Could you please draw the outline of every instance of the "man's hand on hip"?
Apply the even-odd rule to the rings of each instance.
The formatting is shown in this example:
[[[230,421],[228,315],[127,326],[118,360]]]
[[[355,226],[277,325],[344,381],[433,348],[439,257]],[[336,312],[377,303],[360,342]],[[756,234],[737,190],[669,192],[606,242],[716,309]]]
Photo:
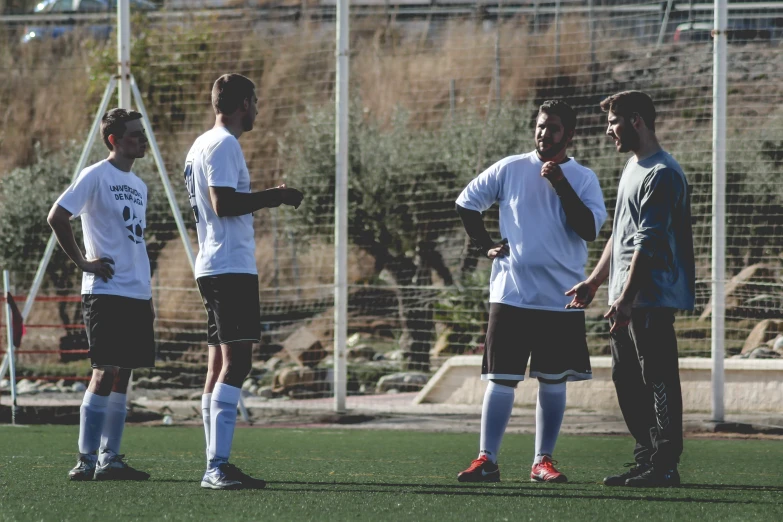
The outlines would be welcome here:
[[[103,280],[104,282],[108,282],[108,280],[113,278],[114,272],[114,260],[109,257],[101,257],[100,259],[86,260],[80,267],[84,272],[92,273]]]

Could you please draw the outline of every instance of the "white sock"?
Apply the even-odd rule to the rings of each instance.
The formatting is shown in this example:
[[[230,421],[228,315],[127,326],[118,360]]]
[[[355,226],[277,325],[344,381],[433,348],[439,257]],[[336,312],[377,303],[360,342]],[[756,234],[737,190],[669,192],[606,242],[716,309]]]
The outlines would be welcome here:
[[[97,395],[87,391],[84,396],[82,404],[80,408],[80,428],[78,441],[79,453],[93,455],[99,449],[102,431],[104,426],[109,397]]]
[[[539,381],[538,396],[536,415],[536,428],[534,464],[539,464],[544,455],[552,456],[557,441],[566,406],[566,382],[552,384]]]
[[[227,462],[229,458],[237,416],[237,408],[241,392],[240,388],[235,387],[222,383],[217,383],[213,391],[210,406],[210,430],[209,459],[210,463]]]
[[[203,394],[202,397],[201,409],[206,441],[206,449],[207,461],[209,460],[210,432],[210,405],[212,398],[212,392],[207,394]]]
[[[108,396],[108,405],[101,438],[99,461],[104,465],[109,456],[119,454],[121,442],[125,424],[126,416],[126,405],[127,395],[113,392]],[[106,457],[102,456],[106,453]]]
[[[481,426],[480,447],[479,456],[485,455],[491,462],[496,463],[503,436],[511,415],[514,400],[515,388],[498,384],[490,381],[486,390],[483,403]]]

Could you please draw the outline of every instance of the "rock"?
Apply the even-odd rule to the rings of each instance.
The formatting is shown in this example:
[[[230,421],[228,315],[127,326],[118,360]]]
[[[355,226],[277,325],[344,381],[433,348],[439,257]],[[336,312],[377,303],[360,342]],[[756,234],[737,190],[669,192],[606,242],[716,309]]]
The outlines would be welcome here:
[[[361,335],[357,332],[348,337],[346,341],[346,346],[349,348],[353,347],[358,344],[361,340]]]
[[[87,386],[83,383],[78,381],[71,386],[71,391],[78,393],[84,392],[87,390]]]
[[[47,393],[60,392],[60,388],[55,384],[54,383],[50,383],[40,387],[39,390],[40,392]]]
[[[450,345],[449,341],[449,337],[452,332],[452,328],[446,328],[441,332],[433,346],[430,352],[430,356],[438,356],[442,353],[447,351]]]
[[[282,358],[275,356],[266,361],[264,365],[264,369],[268,371],[274,371],[278,369],[278,368],[283,362]]]
[[[203,395],[203,390],[198,390],[193,392],[188,395],[188,400],[201,400],[201,399]]]
[[[777,337],[783,333],[783,320],[765,319],[757,324],[750,333],[746,339],[741,352],[743,354],[747,353],[760,346]]]
[[[373,357],[372,361],[382,361],[386,360],[386,355],[382,353],[376,353]]]
[[[284,393],[295,387],[309,387],[313,385],[316,380],[317,371],[307,368],[283,368],[274,375],[272,390],[276,393]]]
[[[420,372],[407,372],[403,382],[407,384],[424,385],[428,382],[430,376],[428,374]]]
[[[26,379],[21,379],[23,380],[18,381],[16,387],[16,391],[18,395],[29,394],[35,394],[39,392],[39,388],[37,384]]]
[[[154,376],[149,379],[149,382],[156,383],[161,383],[163,380],[162,376],[158,375],[156,376]]]
[[[387,360],[394,361],[401,361],[404,359],[405,351],[400,349],[401,350],[394,350],[386,353],[385,356]]]
[[[425,385],[429,379],[429,375],[421,372],[401,372],[383,376],[378,382],[376,386],[377,393],[385,393],[394,388],[401,392],[419,391]]]
[[[747,267],[742,270],[736,275],[726,284],[725,289],[726,310],[727,314],[731,311],[737,313],[741,312],[746,301],[766,292],[770,283],[775,284],[779,284],[773,266],[759,263]],[[712,303],[710,300],[699,320],[706,320],[711,316]],[[753,310],[749,310],[745,312],[753,312]]]
[[[308,328],[303,326],[298,329],[283,342],[283,351],[295,361],[304,366],[314,367],[328,354],[323,348],[320,341]]]
[[[348,349],[346,352],[346,358],[351,359],[357,359],[372,360],[376,352],[370,345],[364,344],[360,344]]]
[[[782,355],[783,355],[783,336],[780,335],[772,341],[772,349],[776,352]]]
[[[448,356],[446,355],[462,354],[467,351],[475,349],[476,335],[471,332],[455,332],[450,328],[445,328],[438,336],[430,352],[431,357]]]
[[[243,383],[241,387],[242,390],[245,391],[249,390],[250,387],[256,384],[254,379],[250,378],[247,378]]]
[[[395,337],[394,332],[397,328],[391,323],[385,320],[376,320],[370,323],[370,327],[374,335],[380,337],[389,339],[393,339]]]
[[[7,379],[3,379],[1,380],[0,381],[0,389],[6,389],[10,388],[10,381]]]
[[[250,395],[257,395],[257,390],[258,392],[259,386],[256,384],[254,384],[248,388],[247,391]]]
[[[66,391],[67,386],[66,385],[66,381],[63,379],[61,379],[56,382],[56,384],[57,388],[61,391]]]
[[[262,386],[261,388],[260,386],[256,392],[256,396],[269,399],[273,398],[275,394],[274,393],[272,389],[272,386]]]
[[[752,359],[774,359],[781,358],[781,354],[769,349],[765,346],[761,346],[756,348],[749,352],[747,358]]]
[[[613,80],[620,82],[627,82],[633,79],[643,71],[636,69],[636,64],[630,61],[628,62],[623,62],[613,68],[611,72]]]

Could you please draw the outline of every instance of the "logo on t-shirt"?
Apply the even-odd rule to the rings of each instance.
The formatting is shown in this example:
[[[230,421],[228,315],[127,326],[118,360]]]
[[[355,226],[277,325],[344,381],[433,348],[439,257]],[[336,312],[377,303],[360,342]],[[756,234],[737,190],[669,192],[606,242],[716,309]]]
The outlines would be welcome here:
[[[133,241],[137,244],[142,243],[144,239],[143,230],[140,219],[136,216],[131,207],[125,206],[123,210],[123,219],[126,225],[126,229],[130,232],[127,236],[129,240]]]

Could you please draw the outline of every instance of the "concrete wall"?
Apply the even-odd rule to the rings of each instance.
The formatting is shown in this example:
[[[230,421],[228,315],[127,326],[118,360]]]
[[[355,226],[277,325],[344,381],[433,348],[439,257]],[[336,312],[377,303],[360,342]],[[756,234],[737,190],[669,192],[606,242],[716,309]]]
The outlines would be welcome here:
[[[739,359],[726,359],[725,364],[725,411],[731,413],[783,413],[783,360]],[[457,356],[448,360],[433,377],[415,399],[416,404],[431,403],[478,405],[482,403],[486,382],[480,380],[482,356]],[[567,407],[590,411],[619,412],[613,383],[611,379],[611,357],[592,357],[593,380],[569,383]],[[685,412],[711,412],[711,360],[702,358],[680,358],[680,371]],[[528,379],[519,385],[515,400],[515,407],[530,407],[536,404],[537,383],[535,379]]]

